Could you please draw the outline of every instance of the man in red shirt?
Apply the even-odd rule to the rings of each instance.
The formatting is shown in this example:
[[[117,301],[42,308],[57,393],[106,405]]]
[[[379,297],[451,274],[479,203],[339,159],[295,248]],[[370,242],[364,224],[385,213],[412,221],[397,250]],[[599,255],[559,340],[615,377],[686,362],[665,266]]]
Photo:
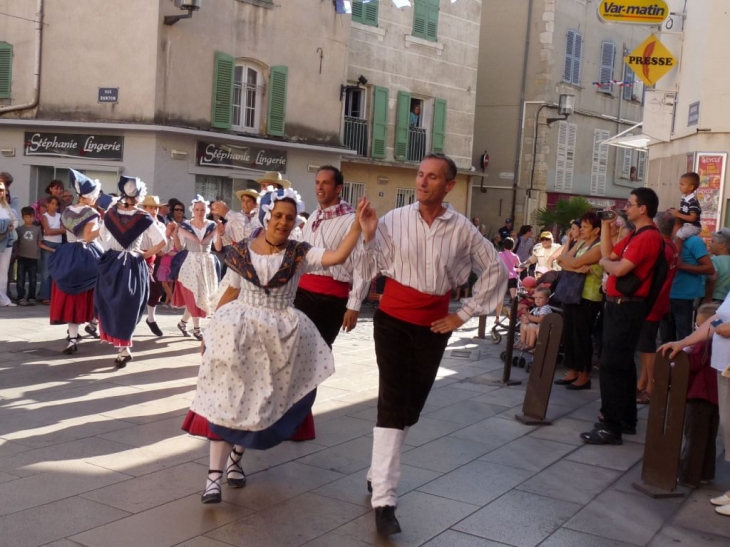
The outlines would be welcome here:
[[[672,237],[675,220],[671,212],[667,211],[658,215],[655,220],[658,229],[664,240],[664,251],[669,269],[661,290],[653,307],[643,324],[637,348],[640,355],[641,373],[637,386],[637,404],[649,404],[651,395],[652,382],[657,346],[656,341],[660,322],[669,312],[670,307],[669,296],[673,281],[677,270],[678,252]]]
[[[610,227],[615,220],[602,220],[601,249],[603,257],[600,263],[609,275],[606,287],[606,300],[604,311],[602,355],[599,373],[601,389],[603,423],[599,423],[592,431],[580,435],[585,442],[591,444],[622,444],[622,431],[634,429],[637,421],[636,397],[636,369],[633,357],[647,313],[646,300],[651,287],[653,270],[662,248],[662,237],[651,219],[657,214],[658,198],[653,190],[646,188],[637,188],[631,192],[625,207],[627,219],[635,225],[635,231],[611,248]],[[634,276],[637,287],[628,294],[629,290],[623,285]]]

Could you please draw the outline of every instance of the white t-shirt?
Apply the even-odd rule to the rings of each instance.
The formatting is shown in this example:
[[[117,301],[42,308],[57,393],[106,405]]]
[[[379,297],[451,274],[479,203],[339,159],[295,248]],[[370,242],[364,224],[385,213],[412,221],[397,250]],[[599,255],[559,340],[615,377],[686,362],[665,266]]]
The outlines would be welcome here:
[[[712,350],[711,367],[719,371],[724,371],[730,363],[730,338],[725,337],[715,334],[712,338]],[[717,316],[725,323],[730,322],[730,293],[725,299],[717,311]]]
[[[46,218],[49,229],[57,229],[61,228],[61,214],[57,213],[52,216],[47,212],[42,215]],[[50,242],[58,243],[62,242],[62,234],[51,235],[47,235],[43,234],[42,240]]]

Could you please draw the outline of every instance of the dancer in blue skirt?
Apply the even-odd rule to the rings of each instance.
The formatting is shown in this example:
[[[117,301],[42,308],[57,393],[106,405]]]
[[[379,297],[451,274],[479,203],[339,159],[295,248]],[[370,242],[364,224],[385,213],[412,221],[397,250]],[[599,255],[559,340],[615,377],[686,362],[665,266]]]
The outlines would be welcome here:
[[[204,335],[204,350],[195,397],[182,428],[190,433],[210,438],[210,468],[202,503],[217,503],[221,502],[221,480],[225,471],[229,487],[241,487],[247,481],[240,462],[244,448],[268,449],[290,438],[311,410],[317,386],[335,372],[331,351],[309,318],[292,305],[301,274],[345,262],[360,238],[361,226],[366,242],[374,238],[377,219],[364,198],[359,202],[357,219],[336,250],[328,250],[290,239],[298,212],[304,204],[292,189],[273,190],[261,198],[259,218],[264,227],[254,232],[250,238],[234,244],[226,254],[228,286]]]
[[[121,176],[118,186],[120,197],[115,206],[107,211],[100,229],[100,239],[106,251],[98,263],[98,277],[94,302],[98,316],[101,340],[112,344],[119,350],[114,364],[121,369],[131,360],[132,337],[146,307],[149,293],[149,269],[145,261],[149,256],[153,256],[165,246],[166,241],[164,229],[160,228],[148,213],[137,208],[137,203],[144,199],[147,185],[138,178]],[[143,236],[153,245],[143,252],[141,248]]]

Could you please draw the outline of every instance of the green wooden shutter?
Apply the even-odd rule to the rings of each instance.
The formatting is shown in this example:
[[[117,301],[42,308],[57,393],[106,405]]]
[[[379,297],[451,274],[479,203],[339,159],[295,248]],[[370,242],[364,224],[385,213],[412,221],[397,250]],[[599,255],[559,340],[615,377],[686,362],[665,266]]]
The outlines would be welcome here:
[[[426,20],[426,27],[425,38],[433,41],[437,41],[438,33],[439,5],[439,0],[428,0],[428,8]]]
[[[427,22],[429,8],[426,0],[414,0],[414,16],[413,29],[412,33],[414,37],[426,38],[426,20]]]
[[[397,101],[395,141],[395,159],[400,160],[406,160],[407,156],[409,133],[409,120],[411,97],[410,93],[399,91]]]
[[[387,126],[388,108],[388,88],[375,87],[373,97],[373,112],[372,137],[371,158],[385,159],[386,155]]]
[[[0,98],[10,98],[11,86],[12,64],[13,50],[13,46],[4,42],[0,42]]]
[[[235,59],[231,56],[221,52],[215,52],[211,122],[211,126],[215,128],[225,129],[229,129],[231,125],[233,94]]]
[[[268,134],[275,136],[285,136],[285,122],[287,91],[288,66],[272,66],[270,72],[269,98],[268,109],[268,117],[267,130]]]
[[[444,152],[445,139],[446,105],[446,101],[442,99],[435,99],[434,106],[434,112],[432,136],[432,152]]]
[[[352,21],[363,24],[378,27],[378,16],[379,4],[378,0],[371,0],[369,3],[363,4],[362,0],[354,0],[352,3]]]

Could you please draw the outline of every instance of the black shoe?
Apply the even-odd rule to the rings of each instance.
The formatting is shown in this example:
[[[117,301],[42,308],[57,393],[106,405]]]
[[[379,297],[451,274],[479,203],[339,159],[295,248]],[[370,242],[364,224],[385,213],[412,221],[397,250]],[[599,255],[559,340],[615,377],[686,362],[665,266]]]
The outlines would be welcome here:
[[[591,389],[591,382],[589,379],[586,383],[579,385],[577,385],[573,383],[566,385],[565,384],[565,389],[570,390],[586,390]]]
[[[370,493],[372,493],[373,489],[372,488],[372,484],[370,480],[367,480],[367,491]]]
[[[77,344],[82,339],[78,336],[74,338],[67,337],[67,340],[69,343],[66,348],[61,353],[69,355],[74,354],[78,351]]]
[[[146,321],[146,322],[152,333],[159,337],[164,335],[163,334],[163,333],[156,322],[154,322]]]
[[[562,378],[554,381],[554,385],[567,385],[571,384],[576,381],[579,377],[576,377],[572,379],[568,379]]]
[[[116,368],[121,369],[125,367],[127,363],[133,360],[133,357],[130,355],[125,355],[119,354],[115,360],[115,364]]]
[[[185,337],[189,337],[190,335],[189,331],[187,330],[187,326],[186,322],[182,321],[180,321],[177,325],[177,327]]]
[[[87,334],[96,339],[99,339],[100,337],[99,333],[97,328],[91,324],[87,324],[84,329]]]
[[[622,422],[621,427],[621,431],[622,435],[636,435],[637,431],[635,426],[631,426]],[[604,423],[600,421],[595,423],[594,422],[594,427],[599,429],[604,427]]]
[[[228,486],[232,488],[241,488],[245,486],[247,479],[240,463],[243,453],[243,452],[238,453],[234,447],[229,458],[231,462],[228,466],[226,472]],[[236,458],[234,461],[234,454]],[[231,476],[233,473],[234,477]]]
[[[620,434],[618,435],[602,427],[595,427],[592,431],[581,433],[580,437],[586,444],[605,445],[622,445],[622,440]]]
[[[376,527],[378,534],[387,536],[401,532],[401,527],[395,515],[395,507],[391,506],[375,507],[375,515]]]
[[[220,471],[214,470],[209,472],[209,479],[211,474],[218,474],[218,478],[211,479],[211,483],[204,491],[201,497],[201,502],[204,504],[214,504],[221,503],[222,499],[222,495],[220,481],[222,477],[222,472]]]
[[[193,329],[193,336],[199,341],[203,341],[203,336],[200,328],[197,327]]]

